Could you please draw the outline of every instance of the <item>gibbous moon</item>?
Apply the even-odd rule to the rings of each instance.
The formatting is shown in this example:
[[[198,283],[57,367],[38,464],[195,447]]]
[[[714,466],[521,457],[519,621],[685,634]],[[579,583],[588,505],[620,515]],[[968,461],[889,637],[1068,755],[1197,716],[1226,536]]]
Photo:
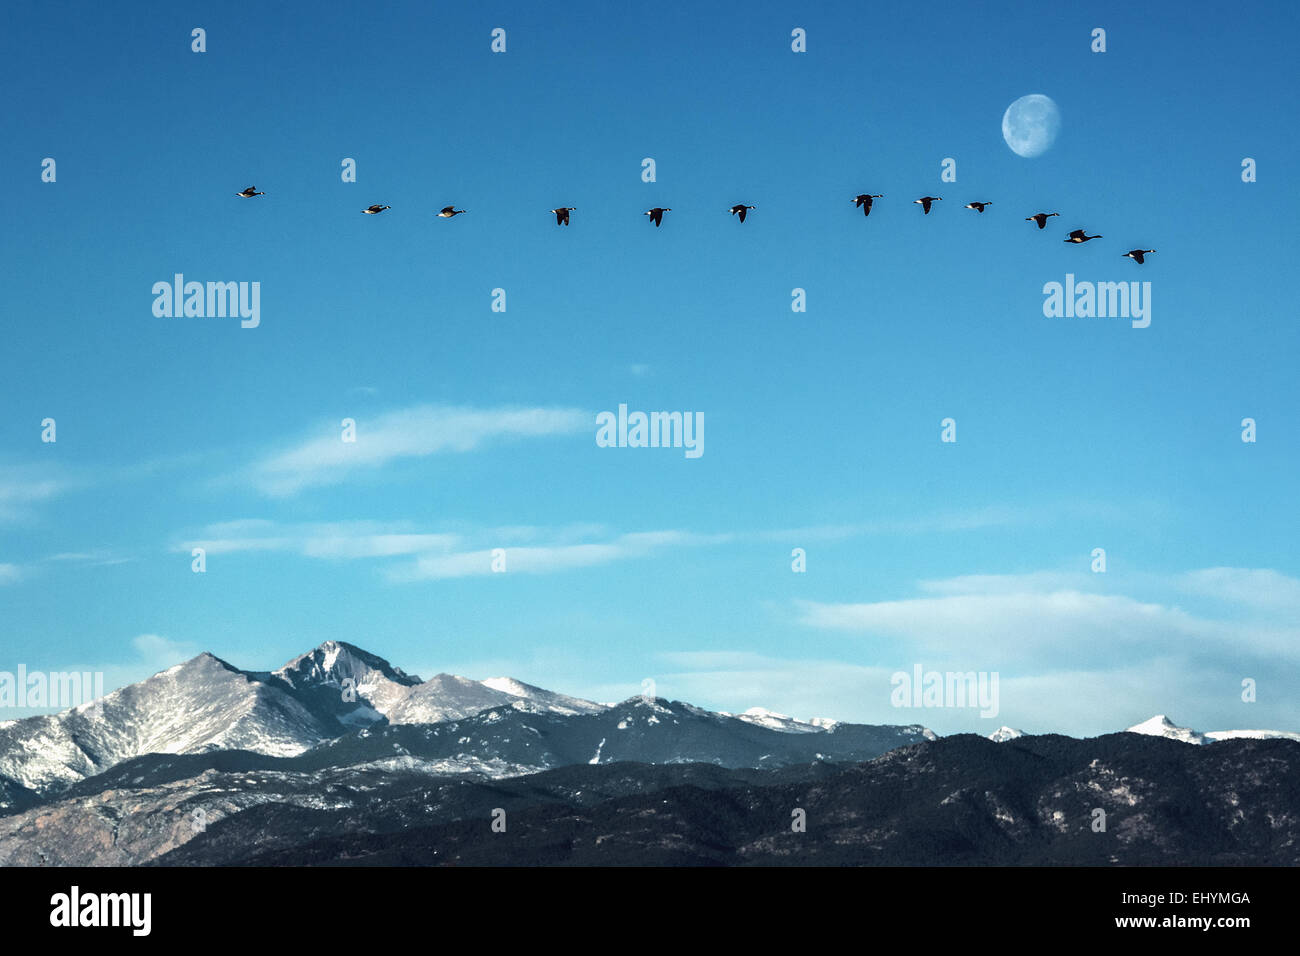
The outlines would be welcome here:
[[[1008,107],[1002,119],[1002,132],[1007,145],[1020,156],[1030,158],[1040,156],[1052,146],[1059,131],[1061,121],[1060,112],[1055,102],[1048,96],[1041,94],[1031,94],[1019,98]]]

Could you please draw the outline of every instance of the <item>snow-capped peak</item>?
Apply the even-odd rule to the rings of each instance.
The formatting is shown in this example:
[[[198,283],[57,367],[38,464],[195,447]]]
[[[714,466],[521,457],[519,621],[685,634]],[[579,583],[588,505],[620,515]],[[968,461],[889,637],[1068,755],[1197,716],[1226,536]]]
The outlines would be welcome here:
[[[359,685],[376,678],[404,686],[410,686],[421,683],[419,676],[410,675],[379,657],[351,644],[329,640],[312,650],[293,659],[272,674],[295,687],[313,684],[340,685],[346,678],[352,678]]]
[[[839,722],[822,718],[816,718],[806,721],[760,707],[752,707],[735,717],[744,721],[778,731],[789,733],[817,733],[832,729]]]
[[[480,682],[484,687],[518,698],[522,706],[531,706],[548,711],[568,715],[586,713],[594,713],[607,709],[607,705],[546,690],[509,677],[488,678]]]
[[[1003,725],[987,737],[994,742],[1001,742],[1025,736],[1024,732],[1018,729]]]
[[[1164,737],[1194,744],[1210,744],[1218,741],[1232,739],[1287,739],[1300,741],[1300,733],[1272,730],[1250,729],[1201,732],[1176,725],[1163,714],[1159,714],[1142,723],[1129,728],[1126,731]]]
[[[1165,714],[1158,714],[1145,721],[1127,728],[1127,732],[1163,737],[1193,744],[1203,744],[1207,742],[1206,736],[1188,728],[1175,725]]]

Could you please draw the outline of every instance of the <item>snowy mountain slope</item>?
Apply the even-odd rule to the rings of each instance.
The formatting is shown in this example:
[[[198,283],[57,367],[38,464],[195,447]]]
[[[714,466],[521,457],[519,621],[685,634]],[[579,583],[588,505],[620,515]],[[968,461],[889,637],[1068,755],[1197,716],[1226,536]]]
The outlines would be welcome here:
[[[328,641],[291,661],[271,674],[300,694],[314,697],[319,704],[332,710],[346,723],[356,725],[376,722],[404,700],[411,690],[421,684],[420,679],[357,647],[343,642]]]
[[[28,806],[127,761],[150,755],[182,755],[241,751],[261,757],[305,757],[313,767],[361,764],[416,768],[429,773],[467,772],[493,777],[573,763],[670,763],[695,761],[740,767],[788,766],[799,762],[859,760],[937,736],[924,726],[868,726],[821,719],[804,721],[756,707],[734,717],[682,703],[633,697],[619,704],[603,705],[542,689],[505,676],[479,681],[444,673],[424,681],[353,645],[330,640],[272,672],[242,671],[208,653],[106,696],[100,706],[0,723],[0,814]],[[1271,730],[1193,731],[1158,715],[1128,731],[1198,744],[1243,737],[1300,739],[1300,734]],[[989,737],[1001,743],[1024,735],[1005,726]],[[414,734],[392,734],[406,725],[416,729]]]
[[[1128,728],[1127,732],[1158,736],[1193,744],[1201,745],[1229,739],[1287,739],[1300,741],[1300,733],[1271,730],[1232,730],[1201,732],[1176,725],[1163,714],[1157,714],[1148,720]]]
[[[486,687],[507,694],[552,713],[569,714],[594,713],[607,709],[607,705],[546,690],[509,677],[488,678],[481,682]]]
[[[487,687],[477,681],[441,672],[429,680],[410,688],[403,698],[385,712],[390,724],[438,723],[449,720],[457,720],[497,707],[512,705],[518,699],[510,694]]]
[[[215,749],[244,749],[277,756],[295,755],[341,732],[343,728],[328,716],[310,708],[282,686],[259,679],[205,653],[141,682],[110,693],[99,702],[102,714],[85,705],[55,715],[24,718],[0,728],[0,774],[24,787],[39,791],[64,786],[98,773],[126,759],[148,753],[184,753]]]
[[[242,671],[208,653],[105,696],[100,714],[86,708],[4,722],[0,731],[0,811],[30,802],[32,792],[56,791],[143,754],[184,754],[215,750],[242,750],[270,756],[292,756],[356,728],[381,724],[419,724],[461,719],[503,706],[567,715],[599,712],[602,706],[506,678],[493,679],[494,686],[445,673],[425,681],[354,645],[329,640],[271,673]]]
[[[734,716],[739,719],[771,729],[789,733],[813,733],[822,732],[833,728],[840,722],[823,718],[815,718],[805,721],[759,707],[752,707],[742,713],[733,715],[722,712],[725,716]]]
[[[1205,736],[1191,729],[1176,725],[1163,714],[1158,714],[1147,720],[1128,728],[1126,732],[1163,737],[1193,744],[1202,744],[1206,742]]]
[[[1025,736],[1024,732],[1004,725],[997,730],[987,735],[988,739],[999,743]]]
[[[314,695],[320,705],[330,708],[345,724],[363,726],[385,719],[391,724],[419,724],[461,719],[497,707],[515,704],[547,712],[566,714],[591,713],[602,709],[601,705],[538,688],[511,678],[494,678],[481,682],[443,672],[426,681],[409,674],[370,653],[345,642],[327,641],[316,649],[295,659],[273,674],[302,694]],[[355,700],[343,701],[345,686]]]

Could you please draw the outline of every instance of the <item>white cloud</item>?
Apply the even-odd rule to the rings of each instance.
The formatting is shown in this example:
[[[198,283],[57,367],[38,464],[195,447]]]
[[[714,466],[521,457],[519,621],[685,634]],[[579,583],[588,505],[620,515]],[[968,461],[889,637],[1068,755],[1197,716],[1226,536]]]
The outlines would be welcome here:
[[[145,633],[134,637],[131,643],[138,655],[141,663],[158,670],[162,670],[189,659],[199,653],[199,649],[189,642],[177,641],[152,633]]]
[[[429,406],[425,405],[395,411],[358,421],[356,442],[343,442],[337,422],[322,428],[320,437],[310,438],[292,448],[257,461],[247,470],[247,477],[259,491],[272,496],[288,496],[308,487],[340,483],[357,470],[376,469],[399,459],[424,457],[436,454],[468,452],[497,441],[522,438],[567,435],[592,428],[592,414],[571,408],[509,408],[483,409]]]
[[[973,594],[855,604],[801,602],[802,623],[813,628],[858,633],[869,637],[907,640],[921,652],[967,658],[975,654],[995,667],[998,661],[1057,660],[1122,656],[1130,660],[1179,648],[1189,650],[1210,645],[1255,654],[1269,652],[1293,657],[1300,654],[1300,632],[1294,627],[1273,627],[1200,618],[1178,608],[1117,595],[1090,594],[1072,590],[1040,592]]]
[[[508,573],[545,574],[649,556],[676,548],[709,546],[733,540],[730,534],[699,534],[678,530],[661,530],[611,535],[605,527],[589,523],[557,527],[513,526],[452,533],[434,533],[412,530],[408,523],[350,522],[283,524],[267,519],[247,518],[210,524],[199,535],[175,545],[172,550],[185,553],[200,546],[208,555],[265,552],[285,552],[316,559],[339,560],[410,558],[414,560],[387,567],[386,576],[392,582],[447,579],[492,574],[493,549],[505,550]]]
[[[48,469],[34,466],[2,466],[0,470],[0,521],[18,521],[30,519],[35,513],[34,506],[58,496],[74,486],[72,481],[52,475]]]
[[[203,547],[208,555],[248,552],[291,552],[307,557],[335,560],[390,557],[449,550],[460,541],[459,535],[411,532],[405,524],[382,523],[361,521],[323,523],[281,524],[265,519],[238,519],[207,526],[200,536],[177,545],[174,550],[187,552],[196,547]]]
[[[515,546],[503,547],[507,573],[544,574],[647,556],[665,549],[711,545],[730,539],[729,535],[700,535],[682,531],[667,530],[623,534],[609,541],[547,546]],[[450,554],[421,556],[411,565],[390,569],[389,580],[400,582],[443,579],[492,574],[492,547],[477,550]]]
[[[1072,590],[1077,591],[1093,591],[1106,580],[1100,576],[1089,571],[1070,572],[1052,571],[1038,571],[1022,574],[983,574],[961,575],[943,579],[929,579],[918,582],[918,588],[928,593],[946,595],[976,595],[1038,593]]]
[[[1025,510],[1000,507],[989,507],[969,511],[927,515],[916,517],[789,528],[759,533],[762,537],[770,539],[812,541],[838,540],[863,536],[947,533],[1030,523],[1037,519],[1034,514]]]
[[[1180,583],[1187,591],[1265,611],[1287,609],[1300,610],[1300,579],[1292,578],[1271,569],[1258,569],[1218,567],[1189,572]]]

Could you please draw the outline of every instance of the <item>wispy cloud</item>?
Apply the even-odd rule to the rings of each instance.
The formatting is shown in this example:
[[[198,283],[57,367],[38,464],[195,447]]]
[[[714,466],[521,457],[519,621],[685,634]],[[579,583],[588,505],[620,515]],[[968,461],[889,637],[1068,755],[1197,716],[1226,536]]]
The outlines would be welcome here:
[[[453,530],[419,528],[407,522],[344,521],[325,523],[284,523],[264,518],[247,518],[211,524],[173,545],[175,552],[202,546],[209,554],[248,552],[287,552],[305,557],[336,560],[414,558],[408,562],[389,565],[383,572],[386,579],[395,583],[470,577],[493,573],[493,550],[504,548],[507,571],[528,574],[546,574],[668,554],[676,550],[736,543],[759,544],[772,540],[810,540],[811,536],[788,531],[697,532],[678,528],[621,533],[600,523],[573,523],[561,526],[516,525],[491,528],[454,526]],[[968,525],[958,514],[937,519],[918,519],[917,523],[936,530],[958,531]],[[822,530],[828,536],[845,537],[875,533],[879,525],[855,525]],[[923,588],[960,587],[961,578],[946,582],[924,582]],[[969,587],[977,587],[981,579],[971,578]],[[905,522],[896,522],[890,527],[911,527]]]
[[[730,535],[704,535],[681,531],[669,530],[623,534],[607,541],[547,546],[500,546],[507,573],[544,574],[638,558],[643,558],[664,550],[718,544],[732,539]],[[420,556],[412,564],[391,569],[388,573],[389,579],[399,583],[493,574],[494,548],[448,554]]]
[[[138,656],[140,664],[162,670],[193,657],[200,651],[197,646],[187,641],[178,641],[152,633],[139,634],[132,639],[131,643]]]
[[[62,552],[47,556],[44,560],[48,562],[71,564],[79,564],[93,566],[112,566],[129,562],[133,559],[106,549],[96,549],[90,551],[68,552]]]
[[[35,514],[35,506],[52,499],[72,488],[75,483],[70,479],[54,474],[50,468],[26,465],[0,466],[0,521],[22,521],[31,519]]]
[[[1272,569],[1255,569],[1224,567],[1217,567],[1189,572],[1179,584],[1188,592],[1201,595],[1263,611],[1300,611],[1300,579],[1292,578]]]
[[[1084,591],[1080,577],[1051,571],[1022,575],[972,575],[920,583],[931,596],[859,603],[798,602],[800,623],[812,628],[858,634],[866,638],[906,641],[920,653],[967,656],[973,648],[989,660],[1025,662],[1142,660],[1172,652],[1187,656],[1214,648],[1252,657],[1271,654],[1300,659],[1300,620],[1285,614],[1220,619],[1188,612],[1176,605],[1119,594]],[[1286,604],[1268,605],[1262,594],[1291,594],[1300,583],[1277,572],[1215,569],[1167,578],[1165,583],[1210,596],[1228,595],[1259,607],[1284,608]],[[1099,574],[1090,583],[1103,588]],[[1154,583],[1156,576],[1147,575],[1143,580]]]
[[[496,442],[524,438],[572,434],[592,428],[593,415],[573,408],[515,407],[484,409],[423,405],[389,412],[357,422],[355,442],[343,442],[338,422],[322,428],[319,437],[308,438],[288,450],[259,459],[248,468],[244,476],[262,493],[272,496],[289,496],[309,487],[337,484],[358,471],[375,470],[396,460],[442,454],[468,452]]]
[[[404,523],[384,523],[364,521],[286,524],[266,519],[240,519],[208,525],[199,535],[174,546],[173,551],[187,551],[200,546],[210,555],[250,552],[290,552],[306,557],[337,560],[390,557],[451,550],[461,541],[460,535],[452,534],[414,532]]]
[[[178,541],[170,550],[183,553],[200,546],[210,555],[264,552],[289,553],[312,559],[345,560],[413,558],[405,563],[390,564],[385,571],[387,580],[397,583],[493,574],[494,549],[504,549],[507,570],[512,573],[545,574],[661,554],[675,549],[723,544],[737,538],[730,534],[703,534],[680,530],[658,530],[616,534],[599,524],[577,524],[557,527],[517,526],[438,532],[414,529],[410,524],[361,521],[322,523],[284,523],[262,518],[247,518],[210,524],[197,534]]]
[[[1019,525],[1041,520],[1041,516],[1028,510],[1002,507],[989,507],[966,511],[862,522],[849,522],[788,528],[762,532],[760,536],[771,539],[802,541],[829,541],[876,535],[907,535],[957,532],[1013,525]]]

